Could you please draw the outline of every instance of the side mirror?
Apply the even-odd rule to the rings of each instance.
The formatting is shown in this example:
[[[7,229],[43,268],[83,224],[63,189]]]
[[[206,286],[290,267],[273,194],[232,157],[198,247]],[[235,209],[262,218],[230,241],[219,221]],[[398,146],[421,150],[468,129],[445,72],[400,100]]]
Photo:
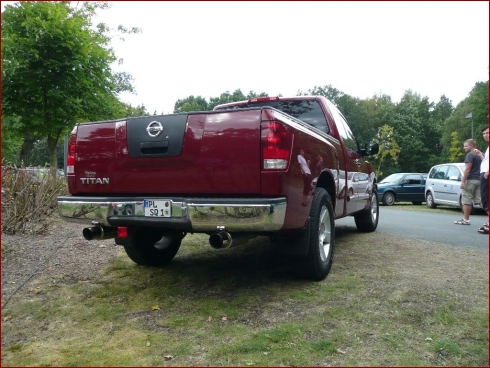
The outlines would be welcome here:
[[[368,144],[366,144],[364,149],[360,149],[358,153],[362,156],[366,156],[373,155],[377,154],[379,151],[379,146],[376,142],[372,142]]]

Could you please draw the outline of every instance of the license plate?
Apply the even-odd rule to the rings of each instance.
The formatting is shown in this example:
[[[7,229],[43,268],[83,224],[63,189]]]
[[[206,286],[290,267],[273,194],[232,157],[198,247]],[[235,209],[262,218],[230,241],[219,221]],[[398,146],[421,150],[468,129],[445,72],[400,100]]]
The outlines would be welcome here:
[[[144,200],[144,215],[150,217],[171,217],[171,201],[167,200]]]

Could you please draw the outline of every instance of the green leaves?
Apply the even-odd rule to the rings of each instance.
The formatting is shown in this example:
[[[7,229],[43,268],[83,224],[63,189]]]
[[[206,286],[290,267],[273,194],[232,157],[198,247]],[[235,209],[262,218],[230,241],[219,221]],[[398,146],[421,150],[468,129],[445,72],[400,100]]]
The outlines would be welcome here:
[[[130,74],[122,72],[116,73],[112,71],[111,64],[117,60],[113,50],[108,47],[113,31],[104,24],[92,27],[92,19],[97,9],[108,9],[109,4],[83,2],[72,6],[70,2],[20,2],[12,6],[6,6],[2,16],[2,94],[3,116],[18,116],[21,120],[29,123],[17,128],[17,133],[21,135],[31,132],[38,137],[47,137],[50,142],[51,165],[56,166],[54,148],[59,137],[65,132],[69,132],[77,121],[98,120],[111,119],[120,109],[122,104],[118,102],[118,93],[125,91],[133,92],[132,78]],[[140,32],[137,28],[128,29],[120,25],[115,35],[127,34]]]

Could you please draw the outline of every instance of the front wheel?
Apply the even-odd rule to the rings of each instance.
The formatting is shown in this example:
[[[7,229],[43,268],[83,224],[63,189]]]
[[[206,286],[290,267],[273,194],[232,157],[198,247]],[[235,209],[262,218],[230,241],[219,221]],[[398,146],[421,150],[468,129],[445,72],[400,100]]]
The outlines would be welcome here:
[[[434,201],[433,196],[431,192],[428,192],[426,195],[426,206],[433,209],[437,207],[437,206]]]
[[[389,192],[385,193],[382,200],[384,205],[389,206],[390,206],[394,205],[395,201],[395,196],[393,192]]]
[[[169,262],[172,260],[178,251],[185,233],[181,232],[170,232],[166,233],[160,229],[150,228],[140,228],[132,237],[129,245],[124,246],[125,251],[129,258],[137,264],[149,266],[160,266]]]
[[[362,232],[372,232],[376,230],[378,224],[379,216],[379,203],[377,193],[374,189],[371,195],[370,207],[359,212],[354,215],[354,217],[357,229]]]
[[[331,268],[333,259],[335,236],[335,230],[333,208],[329,194],[324,188],[316,188],[312,202],[310,212],[310,230],[308,242],[308,254],[306,257],[292,260],[291,266],[293,271],[298,277],[318,281],[325,279]]]

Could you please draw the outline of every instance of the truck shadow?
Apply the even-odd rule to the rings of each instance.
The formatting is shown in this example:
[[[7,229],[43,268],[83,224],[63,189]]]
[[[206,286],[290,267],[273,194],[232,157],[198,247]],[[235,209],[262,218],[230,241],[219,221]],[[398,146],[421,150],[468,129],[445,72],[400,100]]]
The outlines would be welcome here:
[[[173,261],[163,267],[155,268],[135,265],[131,263],[128,271],[136,278],[147,275],[158,282],[155,287],[163,293],[170,287],[174,290],[177,284],[182,285],[182,294],[192,295],[192,297],[215,297],[226,300],[232,300],[238,297],[255,294],[272,296],[281,290],[302,289],[323,283],[328,283],[329,277],[319,283],[309,280],[297,279],[290,268],[291,259],[278,251],[276,244],[271,243],[267,237],[260,237],[246,244],[234,248],[217,250],[201,245],[198,251],[194,249],[188,250],[184,243]],[[360,234],[355,227],[343,227],[337,230],[337,238],[336,251],[341,251],[343,238]]]

